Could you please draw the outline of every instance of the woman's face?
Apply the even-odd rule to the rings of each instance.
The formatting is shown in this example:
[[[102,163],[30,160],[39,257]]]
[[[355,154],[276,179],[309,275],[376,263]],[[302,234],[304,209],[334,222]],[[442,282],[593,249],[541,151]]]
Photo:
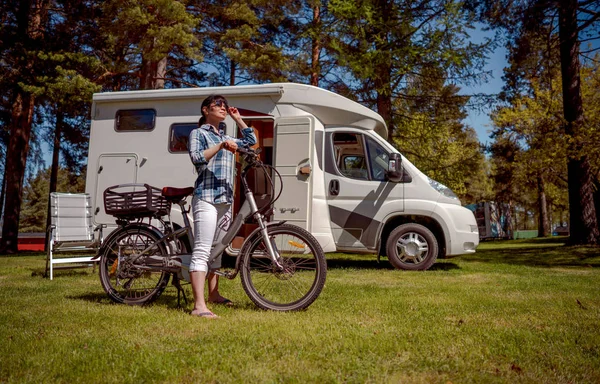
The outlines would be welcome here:
[[[220,122],[224,120],[228,114],[227,109],[227,105],[224,99],[217,99],[210,104],[210,106],[204,108],[206,119],[209,122],[213,121],[214,122]]]

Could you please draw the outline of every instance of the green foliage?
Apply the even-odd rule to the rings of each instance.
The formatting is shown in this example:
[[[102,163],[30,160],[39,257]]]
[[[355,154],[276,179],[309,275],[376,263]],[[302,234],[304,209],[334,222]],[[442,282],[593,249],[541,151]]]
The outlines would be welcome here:
[[[204,21],[200,27],[199,33],[207,38],[204,50],[208,62],[216,67],[220,71],[212,78],[211,85],[234,85],[241,82],[254,81],[258,82],[281,81],[287,80],[288,62],[281,46],[285,45],[288,28],[292,26],[291,18],[298,10],[298,3],[281,0],[256,0],[251,2],[235,0],[225,2],[219,1],[199,2],[203,11]]]
[[[50,168],[40,171],[35,175],[28,179],[24,189],[19,230],[21,232],[45,232],[48,207],[49,193]],[[64,168],[59,168],[58,177],[57,191],[61,192],[76,193],[84,192],[85,188],[85,175],[77,175],[70,172]]]
[[[562,86],[562,112],[563,120],[561,124],[560,142],[566,146],[565,157],[567,164],[570,226],[572,231],[571,242],[579,244],[595,244],[600,242],[600,232],[598,228],[598,213],[595,208],[593,190],[598,181],[598,171],[592,163],[589,153],[594,151],[595,145],[586,146],[588,128],[586,127],[587,113],[581,87],[582,72],[581,63],[593,49],[581,51],[581,42],[595,40],[600,27],[600,14],[597,1],[564,0],[559,2],[547,0],[514,2],[501,0],[497,1],[469,2],[469,6],[479,9],[483,18],[493,26],[506,31],[507,46],[511,52],[511,66],[507,94],[507,101],[527,95],[534,97],[535,83],[543,90],[550,89],[552,83],[559,75]],[[538,180],[543,180],[545,175],[538,172]]]
[[[596,247],[563,247],[564,238],[540,241],[498,241],[481,244],[477,253],[437,263],[427,272],[394,271],[385,260],[378,264],[372,255],[328,254],[328,279],[322,294],[307,311],[284,313],[257,310],[244,293],[239,280],[221,280],[221,291],[236,303],[236,307],[211,307],[222,318],[211,321],[187,315],[192,303],[178,310],[176,289],[171,285],[152,307],[133,307],[112,304],[98,282],[98,275],[92,269],[57,271],[52,281],[40,277],[45,265],[44,255],[0,258],[0,324],[0,377],[8,383],[79,382],[163,383],[168,382],[221,383],[347,383],[592,383],[600,381],[598,319],[600,315],[600,254]],[[186,286],[189,298],[192,290]]]
[[[586,117],[583,128],[582,126],[579,134],[571,139],[577,142],[574,147],[581,148],[582,154],[586,154],[590,160],[593,172],[595,176],[596,180],[600,180],[600,140],[597,139],[600,137],[600,65],[598,64],[600,59],[600,54],[596,54],[595,59],[587,62],[586,65],[582,66],[581,75],[583,106]]]
[[[388,125],[388,140],[429,176],[447,185],[463,198],[476,199],[484,198],[486,187],[480,182],[481,196],[470,196],[466,186],[474,175],[485,176],[484,159],[472,129],[464,126],[460,121],[466,116],[465,108],[469,98],[457,96],[459,89],[455,84],[473,82],[481,78],[484,59],[491,46],[491,41],[487,40],[480,44],[469,43],[468,34],[476,15],[459,2],[421,1],[416,2],[331,0],[327,8],[338,21],[331,45],[340,64],[347,68],[354,80],[345,94],[378,109]]]
[[[548,89],[541,89],[536,81],[530,83],[531,96],[514,97],[510,106],[500,108],[491,116],[495,128],[495,150],[493,156],[496,167],[497,200],[516,203],[541,215],[540,204],[540,187],[544,192],[544,197],[550,210],[563,211],[567,205],[565,148],[567,147],[562,131],[562,100],[559,83],[555,80]],[[498,148],[503,145],[513,147],[506,158]]]
[[[350,70],[359,84],[357,88],[365,93],[364,100],[374,100],[373,93],[397,97],[402,95],[408,76],[426,72],[426,68],[434,67],[443,69],[444,78],[451,78],[453,82],[473,81],[478,78],[491,43],[488,39],[481,44],[472,44],[467,41],[475,15],[458,2],[437,1],[405,2],[389,0],[385,1],[371,1],[331,0],[327,8],[338,20],[332,44],[339,62]]]
[[[399,127],[398,133],[394,139],[394,144],[410,161],[431,178],[448,186],[460,197],[462,202],[467,204],[486,200],[490,193],[484,157],[474,130],[461,122],[466,116],[466,107],[468,97],[458,95],[458,87],[450,85],[444,85],[444,81],[439,74],[430,75],[426,73],[419,76],[414,76],[410,86],[405,89],[406,96],[396,99],[395,109],[398,111],[395,126]]]
[[[182,1],[161,0],[126,1],[111,0],[100,3],[101,16],[98,21],[100,33],[99,38],[94,44],[106,68],[106,75],[112,80],[108,83],[112,90],[120,90],[134,87],[143,88],[146,81],[163,83],[169,71],[174,70],[177,65],[192,66],[191,60],[202,60],[200,52],[201,41],[195,33],[201,19],[186,11],[186,6]],[[166,59],[168,63],[164,67],[156,68],[159,62]],[[181,79],[172,78],[176,83]],[[147,62],[150,68],[144,66]]]

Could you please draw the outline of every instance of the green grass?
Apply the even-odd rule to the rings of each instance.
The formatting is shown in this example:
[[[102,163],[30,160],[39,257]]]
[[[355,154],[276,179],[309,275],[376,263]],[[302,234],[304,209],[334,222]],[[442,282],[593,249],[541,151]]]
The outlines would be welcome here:
[[[43,278],[44,255],[0,256],[0,382],[116,382],[123,383],[182,382],[308,382],[497,383],[600,383],[600,247],[565,247],[561,238],[482,243],[477,254],[439,261],[427,272],[405,272],[392,269],[386,259],[379,264],[372,255],[329,254],[327,283],[319,299],[306,311],[291,314],[259,311],[244,294],[239,279],[221,282],[223,294],[237,302],[234,308],[213,307],[220,319],[212,321],[188,316],[190,307],[178,310],[176,291],[171,285],[154,305],[140,308],[112,304],[102,290],[97,274],[90,269],[57,271],[53,282]]]

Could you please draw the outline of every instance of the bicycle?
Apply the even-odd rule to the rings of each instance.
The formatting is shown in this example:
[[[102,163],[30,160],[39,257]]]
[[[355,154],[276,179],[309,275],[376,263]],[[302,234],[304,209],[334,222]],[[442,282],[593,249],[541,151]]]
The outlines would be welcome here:
[[[182,279],[189,282],[190,240],[193,236],[188,214],[191,208],[186,208],[186,198],[193,193],[193,187],[183,188],[165,187],[161,190],[146,184],[121,184],[106,189],[104,193],[105,212],[114,216],[119,227],[110,234],[99,251],[100,262],[99,273],[102,286],[112,301],[133,305],[144,305],[155,301],[164,291],[172,274],[174,286],[178,289],[178,303],[181,292],[186,303],[187,299],[181,285]],[[212,271],[233,280],[239,272],[244,290],[253,303],[262,309],[280,311],[292,311],[305,309],[315,301],[324,287],[326,276],[326,261],[320,244],[307,230],[283,221],[267,221],[266,211],[273,211],[273,204],[281,194],[281,189],[276,197],[272,192],[269,202],[259,209],[246,179],[250,168],[263,170],[273,192],[275,186],[269,170],[281,178],[275,168],[262,163],[257,152],[247,149],[238,148],[246,164],[240,176],[246,198],[221,242],[213,246],[208,265],[229,246],[245,221],[252,216],[258,226],[244,241],[237,256],[234,269],[229,271]],[[177,228],[171,223],[170,214],[172,204],[179,205],[185,227]],[[158,220],[163,230],[152,224],[152,219]]]

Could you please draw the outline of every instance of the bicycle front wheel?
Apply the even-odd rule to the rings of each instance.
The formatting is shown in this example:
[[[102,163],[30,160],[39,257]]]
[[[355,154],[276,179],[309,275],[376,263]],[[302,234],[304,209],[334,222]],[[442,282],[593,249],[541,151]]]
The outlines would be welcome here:
[[[162,264],[162,258],[168,255],[167,251],[162,243],[156,244],[159,239],[156,234],[147,228],[136,227],[132,228],[117,229],[121,232],[114,237],[107,245],[101,257],[99,271],[102,287],[113,301],[130,305],[142,305],[151,303],[161,295],[168,283],[170,274],[164,271],[144,269],[140,267]],[[150,246],[154,246],[143,255],[135,259],[139,254]]]
[[[270,242],[278,256],[279,266],[270,259],[262,234],[259,233],[243,248],[240,273],[243,287],[250,299],[258,306],[263,309],[281,311],[291,311],[305,309],[316,300],[323,288],[326,277],[326,261],[321,247],[315,238],[307,231],[294,225],[284,224],[268,229]]]

